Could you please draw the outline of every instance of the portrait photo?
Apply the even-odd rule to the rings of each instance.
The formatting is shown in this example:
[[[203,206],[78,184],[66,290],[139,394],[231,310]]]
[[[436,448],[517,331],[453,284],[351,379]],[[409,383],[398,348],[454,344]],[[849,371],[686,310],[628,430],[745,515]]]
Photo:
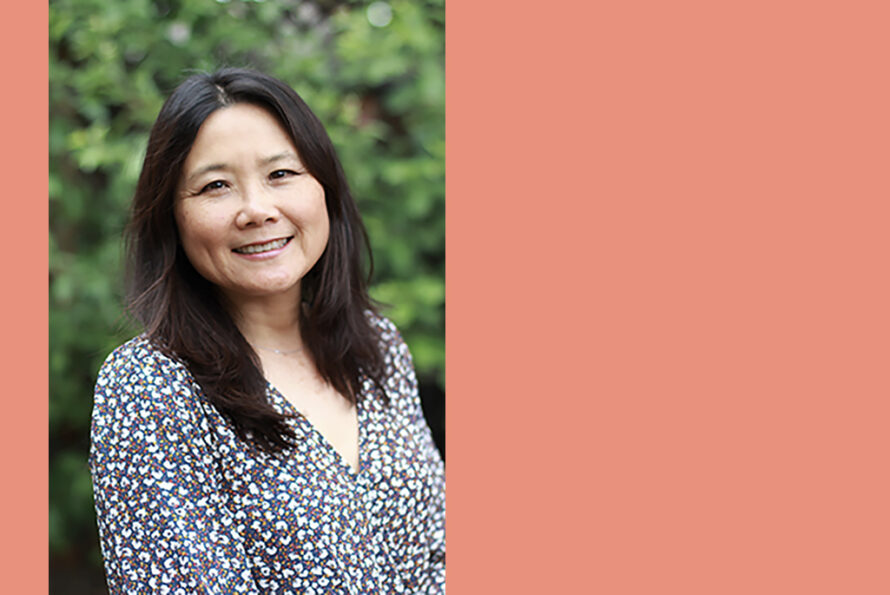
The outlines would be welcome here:
[[[279,593],[444,593],[445,569],[445,156],[444,1],[345,1],[149,0],[111,4],[87,0],[52,0],[49,4],[49,436],[49,552],[51,593],[212,592]]]

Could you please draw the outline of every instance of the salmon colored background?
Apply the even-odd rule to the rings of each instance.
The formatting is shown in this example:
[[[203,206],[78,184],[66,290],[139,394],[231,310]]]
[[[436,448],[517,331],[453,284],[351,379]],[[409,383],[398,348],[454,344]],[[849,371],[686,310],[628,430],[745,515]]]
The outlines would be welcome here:
[[[47,325],[48,183],[47,6],[40,2],[20,2],[8,6],[0,23],[0,153],[0,207],[4,252],[0,290],[0,426],[0,452],[2,456],[2,479],[0,493],[0,592],[14,594],[46,593],[48,588],[47,563],[48,450]]]
[[[448,257],[449,591],[456,593],[887,593],[890,589],[890,484],[888,480],[890,315],[888,311],[890,100],[886,4],[875,2],[622,2],[610,7],[572,1],[492,3],[451,0],[447,8]],[[46,590],[46,5],[21,2],[2,26],[4,242],[7,246],[2,307],[4,396],[3,590],[35,594]]]
[[[452,2],[447,4],[447,287],[449,588],[451,593],[732,594],[890,594],[890,266],[890,43],[886,2],[701,1],[657,2]]]

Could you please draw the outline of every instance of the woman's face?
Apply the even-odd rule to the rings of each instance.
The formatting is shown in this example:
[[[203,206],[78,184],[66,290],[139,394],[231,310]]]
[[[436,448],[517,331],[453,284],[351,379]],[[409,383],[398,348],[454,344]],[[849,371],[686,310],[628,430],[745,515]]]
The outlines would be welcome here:
[[[216,110],[203,123],[184,164],[175,202],[175,218],[184,251],[194,268],[237,304],[251,298],[289,293],[298,304],[301,279],[321,257],[329,238],[329,222],[323,187],[306,169],[288,135],[273,116],[260,107],[242,103]]]

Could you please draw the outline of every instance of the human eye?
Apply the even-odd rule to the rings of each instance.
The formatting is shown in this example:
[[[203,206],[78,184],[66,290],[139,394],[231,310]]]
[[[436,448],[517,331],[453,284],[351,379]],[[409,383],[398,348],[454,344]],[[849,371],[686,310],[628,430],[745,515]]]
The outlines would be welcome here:
[[[202,187],[198,194],[203,194],[207,192],[211,192],[223,189],[228,186],[225,181],[219,180],[215,180],[210,182]]]
[[[299,175],[300,172],[288,169],[279,169],[270,173],[269,176],[272,180],[284,179],[288,177]]]

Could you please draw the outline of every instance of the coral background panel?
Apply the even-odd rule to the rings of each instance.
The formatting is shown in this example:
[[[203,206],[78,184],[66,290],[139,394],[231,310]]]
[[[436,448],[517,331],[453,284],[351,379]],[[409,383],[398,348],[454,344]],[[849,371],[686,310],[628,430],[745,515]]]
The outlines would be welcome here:
[[[450,593],[746,594],[890,593],[890,431],[890,282],[890,112],[888,7],[880,2],[642,2],[450,2],[447,6],[447,288],[449,584]]]
[[[7,10],[7,18],[0,20],[0,70],[2,77],[0,138],[0,210],[3,214],[4,253],[0,297],[0,361],[2,412],[0,419],[0,448],[3,478],[0,493],[0,513],[3,527],[0,533],[0,563],[3,593],[45,593],[48,588],[47,561],[48,444],[47,383],[47,260],[48,246],[47,186],[48,182],[47,153],[48,122],[47,117],[47,4],[40,2],[21,2]]]

